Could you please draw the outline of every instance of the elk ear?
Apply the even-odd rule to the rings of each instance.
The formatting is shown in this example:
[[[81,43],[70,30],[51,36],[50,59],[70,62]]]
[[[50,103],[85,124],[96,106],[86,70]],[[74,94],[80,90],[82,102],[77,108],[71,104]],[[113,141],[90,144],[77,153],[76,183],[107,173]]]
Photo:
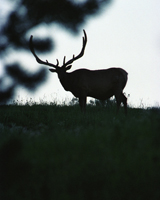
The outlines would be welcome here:
[[[65,67],[66,71],[70,69],[71,69],[72,65],[67,66],[66,69]]]
[[[48,69],[52,72],[58,72],[54,69],[50,69],[52,68]]]

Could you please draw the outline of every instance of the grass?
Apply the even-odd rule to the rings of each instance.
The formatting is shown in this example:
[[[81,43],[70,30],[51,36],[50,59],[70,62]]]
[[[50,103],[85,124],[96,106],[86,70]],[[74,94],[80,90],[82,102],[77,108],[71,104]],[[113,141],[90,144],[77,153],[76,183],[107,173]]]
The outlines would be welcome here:
[[[102,200],[106,199],[113,200],[138,200],[149,199],[156,200],[160,198],[160,123],[160,108],[150,108],[146,109],[138,108],[129,108],[127,118],[124,113],[122,108],[117,116],[115,114],[116,110],[115,106],[105,107],[89,105],[88,104],[86,114],[81,113],[78,105],[65,105],[59,106],[55,104],[51,105],[33,105],[31,106],[27,105],[15,105],[1,106],[0,111],[0,193],[0,199],[13,199],[19,200],[23,199],[38,200],[49,199],[64,200],[98,200]]]

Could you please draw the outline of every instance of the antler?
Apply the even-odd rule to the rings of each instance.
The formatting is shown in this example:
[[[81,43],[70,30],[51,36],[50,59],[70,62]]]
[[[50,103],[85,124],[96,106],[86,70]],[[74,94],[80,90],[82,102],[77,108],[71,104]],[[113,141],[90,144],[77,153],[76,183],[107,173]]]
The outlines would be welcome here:
[[[85,30],[82,31],[84,32],[83,43],[82,48],[80,53],[75,57],[75,55],[72,56],[74,57],[65,63],[65,58],[67,57],[64,57],[63,64],[62,68],[63,66],[64,68],[68,65],[72,63],[76,60],[82,57],[84,54],[85,49],[87,41],[87,36]]]
[[[53,67],[57,69],[57,68],[59,64],[58,58],[57,60],[57,64],[55,65],[51,63],[47,62],[49,61],[47,59],[46,62],[41,60],[36,54],[33,46],[33,41],[32,43],[33,36],[31,35],[30,37],[29,46],[32,53],[36,59],[36,61],[40,64],[41,64],[47,65]]]
[[[82,48],[80,53],[75,57],[75,55],[72,56],[74,57],[65,63],[65,59],[66,57],[64,56],[63,64],[62,67],[64,68],[68,66],[68,65],[72,63],[76,60],[80,58],[84,55],[84,53],[87,41],[87,36],[85,30],[82,31],[84,32],[83,43]],[[40,64],[42,64],[50,66],[55,68],[56,70],[59,66],[59,62],[57,58],[57,64],[55,65],[53,64],[48,62],[48,60],[46,60],[46,62],[40,59],[36,54],[33,46],[33,41],[32,43],[33,36],[31,35],[30,37],[29,46],[32,53],[36,59],[36,61]]]

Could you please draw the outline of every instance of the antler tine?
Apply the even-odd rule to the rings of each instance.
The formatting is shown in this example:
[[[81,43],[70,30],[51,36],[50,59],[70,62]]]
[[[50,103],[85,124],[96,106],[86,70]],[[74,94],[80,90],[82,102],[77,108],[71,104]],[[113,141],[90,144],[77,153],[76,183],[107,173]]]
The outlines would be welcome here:
[[[63,67],[65,65],[65,61],[66,57],[65,55],[63,61]]]
[[[56,58],[57,62],[56,66],[60,65],[59,64],[59,60],[57,59]]]
[[[63,63],[63,67],[65,67],[70,64],[74,62],[76,60],[82,57],[84,54],[85,49],[87,41],[87,36],[85,30],[83,30],[84,34],[84,35],[82,39],[83,42],[81,52],[76,56],[73,55],[73,58],[68,61],[69,62]]]
[[[32,38],[33,40],[33,35],[30,36],[29,47],[32,53],[36,59],[36,61],[40,64],[42,64],[50,66],[56,68],[57,68],[59,63],[57,60],[57,65],[55,65],[51,63],[47,62],[49,61],[47,59],[46,62],[42,60],[36,55],[33,45]]]

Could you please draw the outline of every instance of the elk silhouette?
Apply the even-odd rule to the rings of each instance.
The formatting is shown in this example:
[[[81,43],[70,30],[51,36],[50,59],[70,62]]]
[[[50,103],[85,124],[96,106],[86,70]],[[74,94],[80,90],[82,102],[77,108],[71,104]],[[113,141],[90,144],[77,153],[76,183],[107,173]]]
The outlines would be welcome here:
[[[65,59],[65,55],[63,61],[63,66],[59,66],[59,62],[57,58],[57,63],[56,65],[48,62],[46,59],[46,61],[42,61],[36,54],[34,50],[32,39],[34,38],[31,34],[30,39],[29,46],[32,53],[36,59],[39,64],[42,64],[47,65],[53,68],[48,69],[52,72],[56,72],[61,83],[63,87],[66,91],[70,91],[75,97],[79,98],[79,104],[82,111],[85,111],[86,107],[86,104],[87,96],[95,98],[101,100],[105,100],[113,96],[114,95],[116,99],[117,105],[117,114],[121,103],[123,103],[126,115],[127,113],[127,99],[123,93],[123,90],[126,84],[127,80],[127,74],[128,74],[124,69],[118,68],[113,68],[98,70],[79,69],[69,73],[67,72],[72,66],[71,64],[76,60],[82,57],[84,54],[85,49],[87,41],[87,36],[85,30],[83,30],[84,34],[83,41],[83,43],[81,51],[77,56],[73,55],[73,58],[66,62]]]

